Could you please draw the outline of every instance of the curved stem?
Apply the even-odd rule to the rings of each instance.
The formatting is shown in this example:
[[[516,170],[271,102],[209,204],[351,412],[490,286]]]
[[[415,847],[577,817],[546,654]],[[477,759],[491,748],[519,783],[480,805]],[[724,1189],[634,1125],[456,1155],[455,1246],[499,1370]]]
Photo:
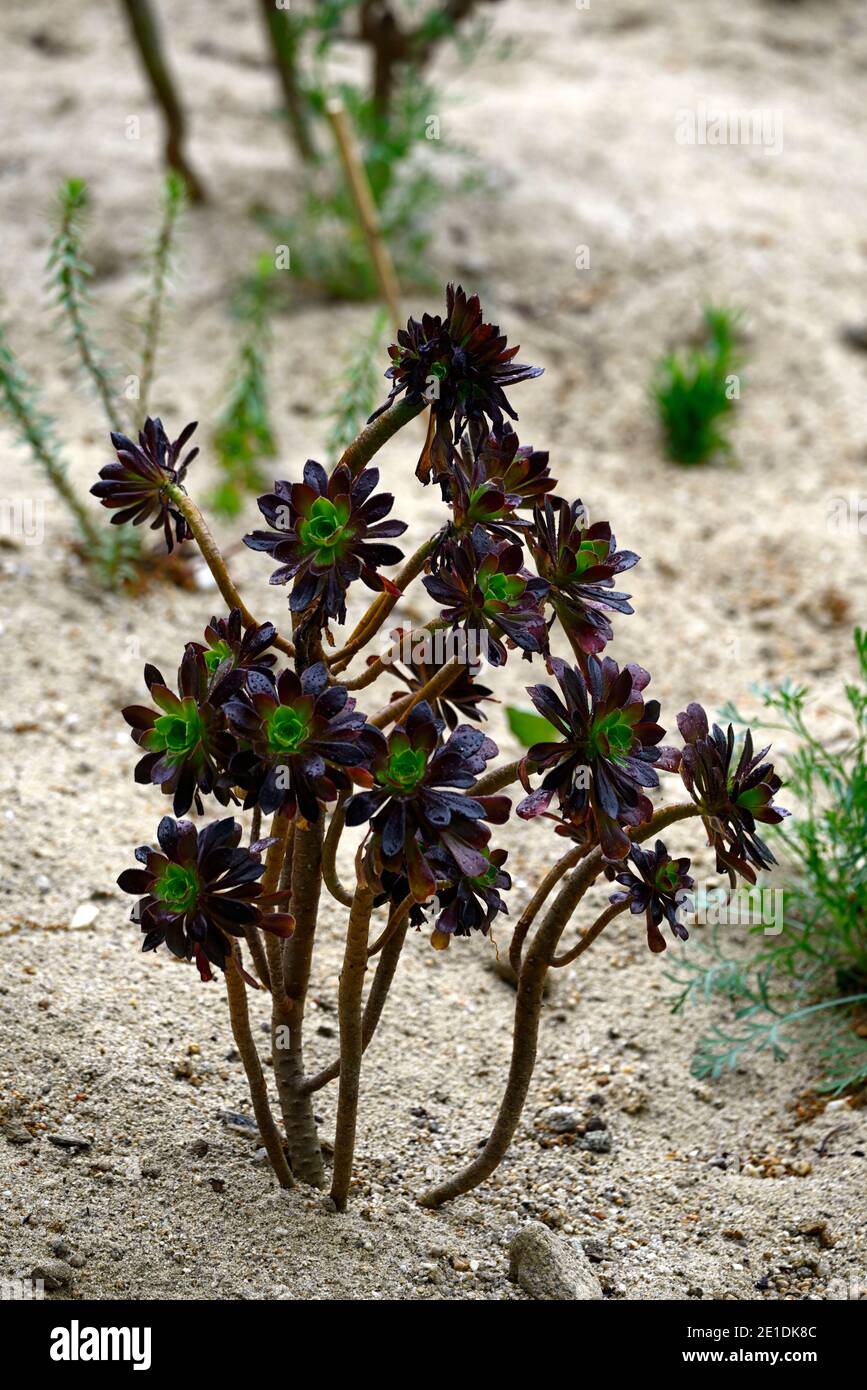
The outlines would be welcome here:
[[[587,852],[586,846],[577,845],[560,859],[546,874],[526,906],[516,925],[509,949],[509,961],[516,975],[520,975],[523,945],[528,931],[541,907],[568,869],[575,866]]]
[[[424,410],[429,402],[408,402],[405,398],[396,401],[386,410],[366,426],[340,457],[338,464],[347,466],[354,477],[395,433]]]
[[[271,1111],[264,1074],[251,1032],[245,984],[234,956],[229,956],[225,964],[225,975],[232,1033],[245,1069],[256,1121],[272,1167],[281,1186],[286,1188],[293,1187],[293,1179]]]
[[[386,591],[381,592],[370,605],[343,647],[331,656],[328,664],[336,672],[345,668],[353,655],[367,644],[394,608],[408,586],[423,570],[433,543],[432,539],[428,539],[410,557],[392,581],[401,594],[392,594]]]
[[[468,791],[469,796],[478,796],[495,794],[515,781],[519,780],[522,758],[498,768],[494,768],[484,774]]]
[[[181,512],[220,591],[230,609],[239,608],[242,622],[245,627],[254,627],[260,625],[246,606],[226,567],[225,561],[201,512],[192,499],[177,484],[167,483],[164,490]],[[271,644],[290,656],[294,654],[293,644],[278,635]]]
[[[339,999],[340,1073],[331,1196],[338,1211],[345,1211],[350,1184],[355,1144],[361,1063],[363,1051],[362,1002],[363,983],[367,964],[367,946],[369,923],[373,900],[373,889],[364,879],[357,886],[349,919],[343,965],[340,977]]]
[[[394,664],[395,655],[393,648],[389,647],[386,651],[368,665],[360,675],[344,682],[347,688],[352,691],[364,688],[374,683],[376,679]],[[437,618],[431,620],[419,629],[411,630],[409,634],[410,642],[419,639],[423,640],[425,635],[447,626],[443,619]]]
[[[458,678],[465,667],[460,658],[455,657],[448,662],[416,691],[393,702],[367,721],[374,726],[382,729],[392,722],[401,722],[417,704],[425,700],[431,701],[443,694]]]
[[[701,815],[700,808],[693,802],[678,803],[670,807],[662,808],[655,813],[647,824],[630,832],[630,837],[633,843],[642,843],[653,836],[658,834],[670,825],[680,821]]]
[[[345,825],[344,806],[345,796],[342,796],[335,807],[323,844],[322,857],[322,875],[325,885],[333,898],[344,906],[352,907],[353,895],[340,881],[336,865],[336,854],[341,835]]]
[[[474,1188],[494,1171],[506,1153],[519,1123],[534,1070],[545,979],[549,968],[556,959],[556,947],[573,912],[604,866],[601,850],[597,845],[566,878],[531,942],[518,979],[512,1053],[508,1080],[494,1126],[488,1139],[475,1159],[455,1175],[425,1192],[419,1199],[422,1206],[435,1207]],[[636,842],[644,841],[670,824],[701,814],[693,802],[661,809],[631,837]],[[586,949],[607,924],[600,918],[582,940],[581,949]]]
[[[383,943],[365,1006],[362,1021],[362,1052],[366,1051],[379,1023],[387,996],[392,983],[408,929],[408,904],[407,912]],[[308,1092],[318,1091],[340,1075],[340,1057],[304,1081],[304,1090]],[[372,955],[373,951],[368,951],[368,958]]]
[[[544,985],[551,956],[567,920],[583,893],[588,875],[586,863],[571,874],[561,888],[531,944],[518,980],[511,1061],[508,1080],[493,1129],[477,1157],[456,1174],[431,1188],[419,1198],[420,1205],[436,1208],[444,1202],[469,1191],[490,1176],[507,1152],[519,1122],[534,1070]]]
[[[627,910],[628,904],[610,904],[581,936],[576,944],[569,950],[553,957],[550,963],[552,967],[563,967],[571,963],[576,959],[594,942],[604,929],[613,919]]]
[[[410,909],[415,901],[414,895],[410,892],[399,906],[392,907],[385,927],[380,935],[373,944],[368,947],[367,952],[368,959],[380,953],[384,948],[398,929],[402,926],[408,917]]]

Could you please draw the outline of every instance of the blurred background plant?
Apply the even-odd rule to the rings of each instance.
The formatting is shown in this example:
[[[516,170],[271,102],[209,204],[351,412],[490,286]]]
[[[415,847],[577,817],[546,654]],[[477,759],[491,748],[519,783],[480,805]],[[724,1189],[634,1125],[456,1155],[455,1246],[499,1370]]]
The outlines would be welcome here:
[[[260,493],[267,490],[270,481],[261,464],[277,455],[277,447],[269,416],[267,374],[271,337],[269,318],[270,300],[269,288],[272,266],[270,258],[264,255],[258,263],[254,275],[240,288],[231,312],[238,326],[236,355],[228,379],[226,400],[218,416],[212,438],[217,466],[223,476],[209,499],[212,508],[221,516],[232,519],[242,508],[245,493]]]
[[[340,376],[332,385],[333,403],[328,412],[330,423],[326,443],[329,458],[335,463],[359,432],[377,404],[381,393],[383,347],[388,320],[385,310],[377,310],[370,329],[351,345]]]
[[[744,362],[738,344],[740,312],[708,306],[704,310],[705,339],[701,345],[666,354],[657,364],[651,386],[651,393],[658,413],[666,450],[672,460],[687,465],[709,462],[715,456],[732,454],[727,427],[740,391],[738,370]]]
[[[262,219],[276,239],[291,246],[294,278],[339,300],[364,300],[376,297],[378,286],[354,203],[339,166],[326,117],[329,99],[339,96],[347,111],[385,237],[401,282],[418,290],[437,283],[425,264],[425,255],[435,223],[433,212],[443,196],[444,183],[435,165],[445,148],[461,156],[465,167],[456,184],[471,183],[478,190],[484,174],[468,165],[466,154],[441,140],[442,97],[427,73],[439,49],[449,46],[464,69],[483,51],[505,53],[493,42],[490,18],[481,11],[498,0],[445,0],[444,4],[388,3],[384,0],[324,0],[302,12],[278,10],[267,0],[260,0],[283,95],[286,124],[303,169],[296,208],[288,218],[262,214]],[[370,75],[365,82],[345,77],[347,48],[363,47]]]
[[[671,978],[684,988],[673,1006],[677,1012],[698,997],[726,996],[735,1009],[733,1023],[715,1026],[699,1043],[693,1061],[694,1075],[713,1078],[737,1066],[747,1052],[767,1050],[782,1058],[798,1030],[806,1029],[817,1049],[822,1069],[821,1089],[837,1093],[867,1084],[867,774],[864,755],[867,744],[867,632],[856,628],[854,638],[860,679],[844,687],[851,728],[830,743],[816,733],[807,716],[810,697],[807,687],[788,685],[764,695],[764,705],[775,717],[751,720],[751,727],[787,731],[799,744],[788,760],[787,784],[800,802],[801,811],[769,831],[773,848],[780,854],[784,896],[782,932],[774,937],[760,936],[761,948],[745,960],[725,949],[720,927],[695,933],[689,951],[681,952]],[[743,724],[744,719],[733,705],[721,710],[721,718]]]
[[[98,343],[92,327],[92,305],[89,288],[93,272],[83,252],[83,236],[88,208],[88,191],[84,180],[74,177],[63,181],[58,192],[54,231],[47,260],[48,296],[56,308],[55,328],[64,346],[73,350],[82,375],[102,407],[108,432],[124,432],[143,420],[152,383],[163,324],[167,282],[176,227],[185,199],[184,182],[172,171],[164,178],[160,225],[156,237],[144,257],[147,285],[138,370],[125,378],[124,390],[118,389],[119,373]],[[71,482],[58,422],[42,407],[39,389],[16,356],[5,325],[0,325],[0,412],[75,522],[80,554],[105,586],[116,588],[140,583],[149,575],[170,575],[177,582],[188,582],[185,564],[176,557],[167,560],[162,549],[150,551],[143,546],[139,532],[128,524],[117,526],[103,524]]]

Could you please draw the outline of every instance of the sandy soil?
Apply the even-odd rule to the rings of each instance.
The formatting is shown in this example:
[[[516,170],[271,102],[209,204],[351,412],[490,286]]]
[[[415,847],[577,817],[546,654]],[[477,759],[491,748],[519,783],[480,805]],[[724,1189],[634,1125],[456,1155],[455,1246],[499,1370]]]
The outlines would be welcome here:
[[[491,972],[492,944],[476,939],[435,955],[422,934],[410,940],[384,1021],[366,1060],[356,1193],[346,1219],[327,1213],[319,1193],[278,1193],[248,1140],[219,1117],[246,1108],[243,1072],[234,1055],[220,992],[168,958],[141,955],[115,877],[155,827],[161,800],[130,780],[135,754],[117,710],[140,695],[144,659],[170,670],[215,606],[212,592],[152,591],[132,604],[96,591],[68,552],[69,523],[4,433],[0,446],[4,499],[45,501],[44,544],[5,539],[0,559],[3,641],[0,852],[0,1081],[5,1119],[33,1130],[29,1144],[0,1139],[0,1276],[29,1271],[57,1252],[72,1260],[71,1292],[80,1297],[523,1298],[507,1280],[507,1242],[521,1220],[534,1215],[590,1251],[607,1295],[620,1298],[833,1297],[864,1276],[866,1110],[827,1111],[800,1123],[794,1107],[816,1076],[810,1057],[796,1048],[783,1064],[752,1058],[711,1088],[690,1079],[692,1044],[721,1004],[671,1019],[664,962],[649,956],[638,930],[617,923],[598,947],[554,983],[535,1083],[516,1145],[492,1183],[437,1215],[413,1205],[425,1181],[453,1168],[487,1131],[507,1054],[511,990]],[[867,359],[840,342],[843,323],[864,321],[867,206],[863,94],[867,23],[858,3],[598,3],[586,12],[548,0],[505,0],[497,26],[517,43],[508,68],[485,60],[460,90],[444,70],[443,138],[463,141],[483,159],[500,193],[444,207],[431,255],[434,273],[478,284],[490,312],[547,375],[514,391],[523,437],[549,449],[564,490],[613,520],[620,540],[644,556],[632,579],[636,616],[619,624],[614,655],[648,665],[669,726],[688,699],[755,707],[752,681],[808,677],[819,693],[815,715],[832,735],[836,689],[852,668],[850,628],[865,615],[864,538],[827,530],[830,499],[863,491],[867,437]],[[63,7],[37,0],[1,21],[8,46],[0,166],[3,225],[2,281],[17,348],[44,385],[82,489],[107,457],[100,416],[51,335],[41,293],[47,209],[59,178],[78,172],[93,186],[92,252],[102,328],[123,368],[138,277],[133,255],[153,223],[158,130],[112,6]],[[191,221],[156,399],[169,426],[212,416],[231,348],[226,289],[262,244],[245,211],[252,202],[288,203],[293,177],[281,132],[265,114],[275,98],[250,5],[216,0],[205,28],[191,6],[163,4],[193,121],[192,151],[215,196]],[[654,357],[692,332],[706,298],[746,307],[751,359],[736,427],[736,466],[680,473],[662,460],[645,390]],[[300,301],[277,322],[273,396],[286,476],[321,450],[328,388],[348,335],[369,322],[367,311]],[[704,103],[782,113],[785,149],[682,147],[672,137],[676,110]],[[343,910],[325,906],[310,1026],[311,1064],[332,1057]],[[415,435],[392,443],[381,462],[414,539],[440,521],[436,498],[414,484]],[[552,1141],[540,1118],[553,1103],[604,1116],[613,1142],[608,1154]],[[519,903],[558,850],[540,826],[505,832]],[[256,613],[281,619],[286,594],[268,587],[262,557],[238,554],[237,575]],[[499,693],[519,700],[531,669],[512,658]],[[683,829],[670,842],[709,874],[708,856]],[[56,1147],[46,1136],[71,1131],[92,1145],[80,1153]],[[508,758],[518,753],[498,714],[491,726]],[[321,1095],[322,1132],[333,1129],[332,1091]],[[124,120],[142,114],[142,141],[124,139]],[[191,487],[211,483],[206,450]],[[577,246],[590,246],[590,270],[575,270]]]

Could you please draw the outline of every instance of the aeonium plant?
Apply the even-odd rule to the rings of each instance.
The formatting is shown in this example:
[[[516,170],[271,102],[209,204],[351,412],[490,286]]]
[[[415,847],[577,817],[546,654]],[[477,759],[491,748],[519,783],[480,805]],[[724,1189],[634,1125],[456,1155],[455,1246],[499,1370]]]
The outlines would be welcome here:
[[[749,736],[740,746],[694,703],[677,718],[683,749],[667,746],[659,701],[646,698],[649,672],[605,655],[615,619],[633,610],[614,582],[639,557],[619,548],[608,522],[589,523],[581,501],[558,496],[547,453],[522,445],[509,420],[517,418],[505,390],[540,373],[519,363],[497,326],[486,323],[477,298],[449,286],[446,313],[411,321],[390,351],[391,395],[331,471],[310,460],[259,500],[266,526],[244,540],[277,564],[269,582],[289,586],[286,629],[256,622],[192,497],[178,457],[190,427],[170,446],[160,421],[148,421],[138,444],[117,436],[118,465],[106,465],[94,490],[105,506],[163,526],[168,543],[196,542],[227,606],[182,651],[174,685],[150,664],[144,670],[150,702],[123,710],[142,755],[135,777],[172,798],[172,811],[118,882],[133,897],[145,951],[162,947],[197,965],[204,980],[224,976],[232,1028],[248,1078],[254,1112],[279,1183],[328,1181],[312,1101],[321,1088],[337,1083],[337,1119],[330,1196],[341,1211],[351,1190],[362,1057],[378,1025],[407,939],[425,929],[435,950],[476,932],[504,941],[518,981],[510,1068],[494,1127],[469,1164],[419,1196],[430,1207],[469,1191],[494,1172],[513,1138],[531,1082],[547,973],[575,961],[623,912],[642,919],[651,952],[665,950],[667,933],[683,939],[690,860],[672,856],[662,836],[672,823],[699,818],[722,871],[751,881],[774,861],[756,828],[786,815],[773,801],[781,781]],[[426,409],[431,419],[417,477],[442,491],[442,526],[407,556],[389,542],[405,531],[371,461],[389,438]],[[337,1055],[317,1073],[308,1071],[304,1050],[305,1004],[314,965],[322,886],[345,914]],[[527,691],[551,733],[519,760],[505,763],[483,726],[495,676],[502,664],[521,659],[539,673]],[[496,837],[514,809],[509,787],[524,791],[513,811],[539,834],[552,831],[568,844],[519,911],[513,908],[506,850]],[[413,632],[403,667],[372,651],[399,599],[418,581],[431,605],[431,620]],[[281,1122],[275,1116],[247,1012],[251,988],[271,993],[273,1073]],[[611,880],[608,905],[570,944],[562,940],[591,885]],[[358,580],[376,594],[352,631],[345,633],[347,591]],[[339,877],[336,854],[346,826],[361,836],[351,883]],[[679,774],[688,796],[659,803],[664,780]],[[456,640],[448,655],[426,653],[424,640],[442,634]],[[226,813],[196,828],[186,815],[207,816],[212,800]]]

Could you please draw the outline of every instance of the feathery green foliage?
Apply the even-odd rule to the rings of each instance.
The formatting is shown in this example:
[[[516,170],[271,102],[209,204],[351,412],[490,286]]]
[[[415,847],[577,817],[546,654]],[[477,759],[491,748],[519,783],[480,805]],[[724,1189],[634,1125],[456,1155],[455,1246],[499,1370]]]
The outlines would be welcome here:
[[[356,210],[339,165],[325,114],[329,98],[340,96],[353,128],[382,227],[400,281],[405,287],[432,288],[434,282],[425,255],[435,223],[435,208],[442,203],[444,188],[437,166],[437,155],[447,148],[438,129],[443,96],[425,74],[434,54],[448,42],[462,67],[468,68],[481,50],[493,51],[489,23],[480,16],[470,23],[471,4],[457,21],[449,6],[435,5],[398,17],[394,32],[386,33],[388,13],[360,15],[360,0],[324,0],[305,14],[293,14],[291,76],[295,102],[299,98],[305,107],[305,153],[299,202],[290,220],[269,224],[281,242],[291,245],[295,277],[337,299],[361,301],[378,298],[378,285]],[[370,48],[371,81],[361,85],[336,76],[330,61],[337,43],[345,42],[348,32]],[[484,170],[472,168],[472,185],[477,195],[484,178]],[[467,154],[449,142],[450,154]]]
[[[800,744],[789,760],[789,784],[801,803],[802,812],[771,831],[785,853],[784,927],[779,937],[763,938],[762,948],[747,962],[733,961],[722,948],[717,930],[696,937],[700,952],[684,953],[672,978],[684,986],[675,1008],[698,996],[725,995],[736,1005],[734,1022],[727,1028],[717,1025],[699,1043],[693,1066],[697,1075],[714,1077],[735,1066],[749,1050],[767,1049],[781,1057],[802,1025],[809,1028],[821,1061],[824,1089],[836,1092],[867,1083],[867,766],[867,632],[855,629],[855,644],[860,678],[844,687],[852,729],[843,739],[829,743],[816,735],[808,719],[809,690],[791,685],[765,694],[764,704],[776,717],[752,722],[752,728],[782,729],[796,736]],[[731,705],[721,712],[724,719],[745,722]]]
[[[91,381],[101,402],[111,430],[119,431],[122,425],[115,394],[101,354],[93,342],[87,324],[89,309],[88,282],[92,276],[91,268],[83,256],[81,237],[88,201],[87,186],[81,178],[70,178],[61,185],[58,196],[58,225],[51,244],[47,266],[49,288],[65,322],[84,371]]]
[[[72,517],[80,535],[83,555],[106,587],[115,587],[133,578],[140,547],[138,535],[129,527],[97,527],[88,513],[85,503],[71,483],[54,421],[41,407],[37,390],[18,361],[9,343],[6,326],[0,322],[0,412],[8,421],[19,443],[27,449]]]
[[[171,170],[164,179],[160,226],[148,260],[149,272],[149,288],[147,309],[144,321],[139,378],[139,424],[143,422],[147,415],[161,333],[173,249],[178,220],[187,202],[187,187],[183,177]]]
[[[709,307],[703,312],[707,333],[704,345],[666,355],[657,365],[651,389],[658,412],[668,455],[677,462],[688,465],[706,462],[716,455],[732,453],[726,426],[739,392],[737,370],[742,362],[737,343],[739,314],[725,309]]]
[[[268,484],[260,465],[263,460],[275,457],[277,449],[268,413],[267,364],[271,341],[268,317],[270,261],[264,257],[250,281],[244,286],[235,306],[235,315],[241,327],[241,336],[233,368],[226,402],[218,418],[212,439],[218,466],[224,476],[209,500],[215,511],[228,518],[236,516],[242,508],[244,493],[260,491]]]
[[[330,458],[336,461],[359,432],[375,406],[381,382],[381,369],[379,361],[387,320],[385,310],[378,310],[369,332],[360,339],[345,364],[338,388],[339,392],[330,411],[331,424],[326,445]]]
[[[28,448],[34,460],[41,469],[75,520],[83,541],[88,546],[96,546],[98,537],[97,530],[82,501],[69,481],[67,468],[53,422],[40,406],[37,391],[20,365],[9,343],[6,325],[0,322],[0,408],[13,428],[20,443]]]

